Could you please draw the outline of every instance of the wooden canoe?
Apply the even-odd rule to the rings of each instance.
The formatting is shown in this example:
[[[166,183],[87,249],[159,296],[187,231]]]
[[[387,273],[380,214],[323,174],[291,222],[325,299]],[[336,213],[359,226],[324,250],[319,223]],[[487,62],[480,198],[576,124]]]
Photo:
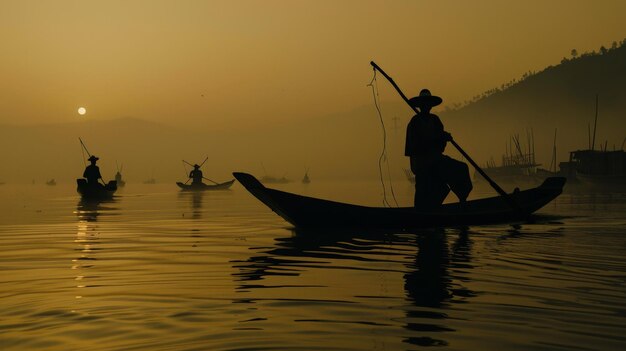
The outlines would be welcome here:
[[[525,221],[530,214],[540,209],[561,194],[565,181],[564,177],[552,177],[547,179],[538,187],[512,193],[511,198],[518,204],[522,211],[515,210],[500,196],[468,201],[464,204],[456,203],[445,204],[436,210],[428,211],[420,211],[412,207],[388,208],[372,207],[343,203],[303,196],[266,187],[253,176],[245,173],[233,173],[236,179],[253,195],[285,220],[298,228],[353,228],[397,230],[430,227],[441,227]]]
[[[218,190],[226,190],[230,188],[235,181],[235,179],[222,183],[212,185],[204,184],[205,183],[199,184],[185,184],[181,182],[175,183],[184,191],[195,191]]]
[[[85,199],[108,199],[112,198],[114,194],[117,189],[117,181],[110,181],[105,185],[98,184],[97,186],[88,185],[87,180],[81,178],[77,180],[77,190],[81,197]]]

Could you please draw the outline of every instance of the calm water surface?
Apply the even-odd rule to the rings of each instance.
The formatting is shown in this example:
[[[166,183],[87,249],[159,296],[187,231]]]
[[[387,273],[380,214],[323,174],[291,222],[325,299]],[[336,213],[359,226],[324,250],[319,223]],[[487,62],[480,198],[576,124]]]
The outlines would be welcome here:
[[[533,224],[480,226],[463,229],[435,229],[412,233],[369,234],[357,232],[298,233],[236,184],[231,191],[183,194],[172,184],[142,185],[128,184],[112,202],[82,203],[71,184],[55,185],[0,185],[0,350],[414,350],[432,346],[453,350],[618,350],[626,348],[626,194],[584,195],[565,194],[539,212],[541,216]],[[381,186],[375,182],[290,184],[276,187],[299,193],[375,206],[381,205]],[[398,183],[394,190],[400,204],[408,204],[412,199],[411,185]]]

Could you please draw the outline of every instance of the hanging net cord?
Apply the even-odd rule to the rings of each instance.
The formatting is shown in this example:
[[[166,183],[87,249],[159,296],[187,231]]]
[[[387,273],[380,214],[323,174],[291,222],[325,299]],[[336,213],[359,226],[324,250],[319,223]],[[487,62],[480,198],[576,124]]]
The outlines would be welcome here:
[[[387,142],[386,130],[382,114],[380,107],[376,76],[376,71],[374,68],[373,78],[367,86],[370,86],[372,89],[373,98],[375,107],[377,111],[382,128],[383,134],[383,145],[381,153],[378,161],[380,180],[383,191],[383,206],[391,207],[386,197],[386,189],[383,176],[383,168],[382,163],[386,160],[387,167],[387,171],[389,179],[390,187],[390,191],[396,206],[399,207],[393,188],[387,155],[386,154],[386,140]]]

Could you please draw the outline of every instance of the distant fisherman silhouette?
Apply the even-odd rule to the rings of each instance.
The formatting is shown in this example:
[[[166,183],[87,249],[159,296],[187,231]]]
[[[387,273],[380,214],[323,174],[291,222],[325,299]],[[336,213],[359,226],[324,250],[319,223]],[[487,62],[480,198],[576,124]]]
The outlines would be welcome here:
[[[192,181],[192,185],[197,184],[202,184],[203,176],[203,174],[201,170],[200,171],[200,166],[196,164],[193,165],[194,169],[190,172],[189,177],[193,179]]]
[[[88,166],[87,166],[82,176],[87,179],[88,185],[93,186],[100,186],[99,181],[102,177],[98,166],[96,166],[96,161],[100,159],[92,154],[88,160],[92,163]]]
[[[443,154],[447,142],[452,140],[451,134],[444,131],[444,127],[438,116],[430,113],[431,108],[442,103],[442,99],[437,96],[433,96],[428,89],[422,89],[419,96],[409,99],[410,104],[419,109],[419,113],[412,118],[407,127],[405,150],[405,155],[410,157],[411,170],[415,175],[415,192],[414,203],[416,208],[428,210],[435,209],[441,205],[451,190],[455,193],[461,202],[465,202],[472,189],[468,166],[464,163],[453,159]]]

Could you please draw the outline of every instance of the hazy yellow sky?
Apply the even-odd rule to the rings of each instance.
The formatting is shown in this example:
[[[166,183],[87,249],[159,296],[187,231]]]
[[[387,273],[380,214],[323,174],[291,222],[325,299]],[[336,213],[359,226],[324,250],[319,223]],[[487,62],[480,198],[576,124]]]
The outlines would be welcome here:
[[[84,106],[88,111],[85,118],[112,118],[128,116],[172,124],[225,127],[291,118],[306,118],[350,109],[371,102],[371,93],[366,86],[371,77],[370,60],[374,60],[390,73],[410,96],[426,86],[443,97],[446,102],[458,102],[520,76],[528,70],[539,70],[550,64],[556,64],[574,48],[581,52],[594,50],[626,38],[626,1],[581,1],[571,0],[511,1],[493,0],[471,1],[348,1],[344,0],[284,1],[154,1],[61,1],[0,0],[0,123],[29,123],[79,121],[77,107]]]

